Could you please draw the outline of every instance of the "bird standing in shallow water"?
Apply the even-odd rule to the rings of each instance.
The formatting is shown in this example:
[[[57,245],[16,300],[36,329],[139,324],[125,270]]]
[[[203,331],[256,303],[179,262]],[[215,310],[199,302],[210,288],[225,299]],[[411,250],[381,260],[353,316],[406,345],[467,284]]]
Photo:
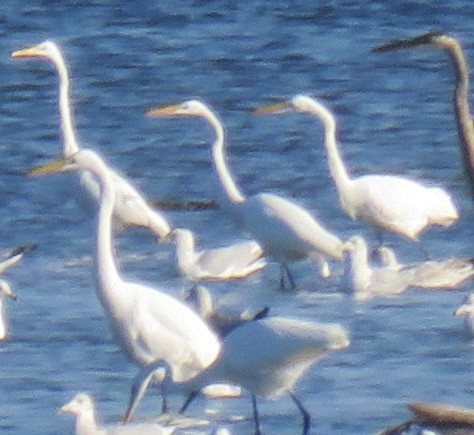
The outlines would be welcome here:
[[[454,70],[456,83],[453,98],[458,134],[461,143],[462,159],[465,172],[468,178],[472,196],[474,196],[474,126],[472,117],[470,112],[469,77],[469,69],[465,54],[459,41],[455,38],[443,32],[433,31],[413,38],[395,41],[379,46],[372,50],[374,52],[386,52],[417,47],[427,47],[431,46],[439,48],[445,51],[448,55]]]
[[[212,148],[213,163],[221,185],[227,199],[229,209],[236,219],[263,247],[268,256],[275,258],[281,264],[281,287],[285,286],[285,275],[288,279],[291,287],[296,286],[286,263],[308,258],[319,264],[321,277],[329,277],[330,271],[326,256],[338,261],[342,261],[342,242],[338,237],[322,227],[310,213],[295,203],[278,195],[267,193],[262,193],[246,198],[238,187],[228,167],[224,153],[225,139],[224,129],[217,117],[205,104],[197,100],[191,100],[183,103],[159,109],[150,110],[147,115],[153,117],[171,116],[176,117],[183,116],[200,117],[206,120],[215,130],[216,138]]]
[[[195,311],[178,299],[168,294],[162,289],[126,280],[121,275],[115,261],[113,248],[112,217],[115,198],[115,186],[111,175],[100,155],[90,149],[83,149],[69,158],[45,165],[30,172],[30,176],[74,170],[87,170],[96,177],[100,185],[101,196],[97,227],[97,239],[95,265],[97,293],[117,342],[127,357],[136,364],[144,366],[158,360],[164,360],[170,366],[172,379],[179,382],[189,380],[214,362],[220,351],[221,345],[216,335]]]
[[[311,419],[310,415],[293,391],[294,386],[313,365],[328,353],[345,349],[350,345],[349,334],[340,324],[326,324],[279,317],[266,317],[264,319],[248,322],[230,332],[224,340],[221,354],[215,364],[190,381],[180,383],[174,382],[168,377],[169,366],[159,361],[146,367],[136,378],[133,384],[129,404],[123,420],[128,422],[156,372],[160,373],[161,389],[181,392],[189,395],[181,410],[183,413],[202,387],[215,382],[232,382],[240,385],[251,393],[256,435],[262,433],[256,400],[256,396],[263,396],[273,400],[287,393],[297,406],[303,418],[303,434],[309,434]]]
[[[352,219],[361,219],[379,228],[402,236],[413,241],[417,241],[422,232],[434,225],[449,227],[459,219],[457,210],[449,193],[438,187],[427,186],[404,177],[388,175],[367,175],[356,177],[351,177],[339,151],[336,136],[336,118],[321,102],[306,95],[297,95],[287,102],[273,105],[256,110],[254,114],[283,113],[295,111],[309,114],[319,119],[324,125],[324,142],[327,152],[330,171],[338,193],[341,206]]]
[[[143,196],[127,179],[111,168],[107,167],[115,186],[116,198],[114,209],[114,216],[118,221],[119,225],[129,225],[147,228],[160,238],[166,237],[172,230],[164,215],[150,207]],[[63,151],[64,157],[69,157],[78,152],[80,148],[75,132],[70,101],[70,82],[68,69],[60,49],[53,41],[46,41],[38,45],[13,52],[12,57],[17,58],[32,57],[46,59],[52,62],[56,69],[59,79],[59,107],[61,118],[61,125],[63,137]],[[97,201],[100,196],[99,187],[93,176],[88,171],[81,171],[80,177],[81,183],[90,195]]]

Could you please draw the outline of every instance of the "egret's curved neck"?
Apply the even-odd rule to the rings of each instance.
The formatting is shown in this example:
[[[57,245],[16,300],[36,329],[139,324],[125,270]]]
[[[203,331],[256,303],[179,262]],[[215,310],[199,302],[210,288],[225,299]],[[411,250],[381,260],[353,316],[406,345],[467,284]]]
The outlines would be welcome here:
[[[8,334],[7,317],[6,319],[7,313],[6,315],[5,298],[2,296],[0,296],[0,339],[4,339],[7,335]]]
[[[243,202],[245,198],[235,182],[226,161],[225,152],[225,132],[223,127],[217,118],[211,111],[207,111],[206,116],[205,116],[214,129],[216,134],[216,140],[212,148],[213,162],[222,187],[228,199],[234,204]]]
[[[176,238],[176,258],[179,268],[186,273],[192,265],[194,261],[195,251],[195,244],[194,237],[185,233],[179,233]]]
[[[370,278],[372,273],[372,269],[368,261],[368,250],[366,245],[357,243],[357,245],[351,255],[350,262],[351,260],[351,274],[353,282],[354,289],[357,291],[362,291],[366,289],[370,283]]]
[[[100,207],[98,217],[96,239],[96,269],[98,289],[102,300],[106,299],[110,299],[110,292],[112,292],[115,286],[121,279],[114,257],[112,224],[113,222],[113,212],[115,200],[115,191],[111,175],[105,166],[100,170],[100,175],[96,172],[92,173],[99,178],[101,192]]]
[[[474,195],[474,127],[472,118],[470,113],[469,96],[469,72],[467,63],[461,45],[454,40],[446,49],[454,68],[456,76],[456,86],[454,94],[454,100],[456,119],[460,138],[462,146],[463,160],[465,171],[469,178],[471,185],[471,189]]]
[[[314,102],[311,102],[309,112],[318,118],[324,124],[325,145],[328,155],[328,159],[330,172],[340,196],[344,195],[350,182],[350,177],[339,150],[336,137],[337,131],[336,121],[333,115],[324,107]]]
[[[68,69],[64,60],[63,57],[59,57],[54,60],[59,79],[59,107],[63,139],[63,152],[66,158],[79,151],[79,144],[78,146],[72,118],[72,112],[70,100],[71,97],[70,92],[70,81]]]

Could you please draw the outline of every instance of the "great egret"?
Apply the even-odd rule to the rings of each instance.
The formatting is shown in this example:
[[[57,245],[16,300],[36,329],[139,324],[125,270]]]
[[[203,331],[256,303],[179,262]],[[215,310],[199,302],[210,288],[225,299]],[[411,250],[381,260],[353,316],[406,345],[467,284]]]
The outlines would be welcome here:
[[[431,260],[406,264],[400,263],[394,251],[386,246],[382,246],[378,250],[383,264],[393,267],[398,267],[401,273],[410,273],[412,276],[410,286],[414,287],[436,289],[436,288],[451,289],[459,287],[474,276],[474,259],[465,259],[451,258],[444,260]]]
[[[77,393],[74,398],[59,409],[59,412],[72,414],[76,416],[75,431],[76,435],[151,435],[170,435],[175,433],[175,428],[155,423],[147,423],[124,425],[120,424],[107,426],[99,426],[97,421],[96,408],[92,397],[86,393]]]
[[[170,233],[171,228],[164,215],[149,206],[145,198],[127,179],[111,168],[107,167],[115,186],[116,198],[114,209],[114,215],[118,222],[124,225],[137,226],[147,228],[159,237],[165,237]],[[46,59],[52,62],[56,69],[59,79],[59,107],[61,118],[61,125],[63,137],[63,151],[64,157],[69,157],[78,152],[80,148],[75,131],[71,112],[70,97],[70,82],[68,69],[60,49],[53,41],[46,41],[38,45],[13,52],[12,58],[34,57]],[[98,183],[89,172],[82,171],[80,177],[81,183],[94,199],[98,200],[100,195]]]
[[[5,340],[8,336],[9,331],[7,318],[6,305],[6,299],[8,298],[16,300],[17,296],[13,291],[9,283],[5,279],[0,279],[0,340]],[[0,275],[3,275],[7,270],[20,262],[25,254],[35,249],[37,245],[35,244],[31,244],[27,245],[19,246],[6,253],[0,261]]]
[[[363,301],[379,296],[392,296],[400,293],[404,291],[410,286],[412,279],[412,273],[400,273],[400,266],[390,266],[374,267],[369,264],[369,252],[367,244],[365,240],[362,236],[353,236],[344,244],[344,251],[350,254],[352,287],[354,292],[354,297],[356,300]]]
[[[255,114],[278,113],[293,111],[306,113],[316,117],[323,123],[325,131],[325,146],[327,150],[330,172],[336,186],[342,208],[353,220],[361,219],[384,230],[398,234],[416,242],[422,232],[433,225],[449,226],[459,219],[457,210],[450,195],[444,190],[438,187],[430,187],[404,177],[387,175],[368,175],[356,177],[351,177],[339,151],[336,138],[336,118],[322,103],[306,95],[298,95],[287,102],[270,106],[257,110]]]
[[[415,47],[433,46],[444,50],[448,55],[454,70],[456,84],[453,97],[454,107],[459,138],[461,143],[462,157],[465,173],[468,177],[472,194],[474,195],[474,127],[472,117],[470,112],[469,77],[469,69],[465,54],[459,41],[454,37],[439,31],[434,31],[413,38],[395,41],[379,46],[372,50],[374,52],[384,52]]]
[[[320,225],[310,213],[295,203],[278,195],[267,193],[262,193],[246,198],[235,182],[226,162],[224,147],[225,143],[225,136],[224,127],[213,112],[203,102],[196,100],[191,100],[180,104],[150,111],[146,114],[151,117],[174,116],[187,116],[200,117],[206,120],[215,130],[216,138],[212,148],[213,162],[223,190],[238,221],[242,223],[244,227],[264,248],[266,253],[281,263],[281,285],[284,286],[284,278],[285,272],[291,284],[294,288],[294,282],[285,263],[306,258],[310,258],[320,265],[320,274],[326,278],[330,273],[328,264],[325,258],[327,256],[338,261],[342,260],[341,240]]]
[[[188,380],[213,363],[220,351],[220,342],[216,335],[194,310],[181,301],[158,288],[126,280],[121,275],[114,258],[112,235],[112,220],[115,197],[115,186],[111,173],[98,153],[88,149],[82,149],[69,158],[45,165],[30,172],[31,176],[73,170],[87,170],[96,177],[100,185],[101,194],[97,230],[96,261],[95,267],[97,292],[117,342],[128,358],[136,364],[144,366],[160,359],[165,360],[171,368],[172,378],[178,382]]]
[[[268,317],[263,319],[246,323],[230,332],[223,344],[223,352],[215,364],[192,380],[181,383],[173,382],[168,375],[169,367],[158,361],[143,369],[136,378],[133,384],[130,400],[123,421],[128,422],[156,372],[160,372],[161,387],[164,391],[171,390],[191,394],[181,410],[182,413],[203,386],[217,381],[232,382],[240,385],[251,393],[256,434],[260,434],[261,430],[256,401],[256,395],[275,399],[286,393],[293,399],[303,417],[303,434],[309,433],[311,417],[293,391],[293,387],[309,368],[329,352],[338,351],[348,347],[350,342],[347,330],[339,324],[326,324],[279,317]]]
[[[474,337],[474,293],[465,297],[463,304],[458,307],[454,312],[454,315],[464,317],[464,323],[466,331],[472,336]]]
[[[171,233],[175,236],[176,248],[176,259],[177,265],[181,273],[192,281],[207,280],[229,280],[243,278],[263,269],[266,265],[266,261],[263,257],[264,252],[260,245],[254,241],[249,241],[237,243],[229,246],[199,251],[195,250],[195,235],[191,230],[178,228]]]
[[[196,285],[186,292],[185,297],[187,301],[191,302],[198,312],[213,328],[220,336],[224,337],[232,330],[244,323],[250,321],[258,320],[267,316],[269,312],[269,307],[265,307],[257,312],[253,312],[247,309],[240,313],[231,315],[216,309],[211,292],[208,288],[201,285]]]

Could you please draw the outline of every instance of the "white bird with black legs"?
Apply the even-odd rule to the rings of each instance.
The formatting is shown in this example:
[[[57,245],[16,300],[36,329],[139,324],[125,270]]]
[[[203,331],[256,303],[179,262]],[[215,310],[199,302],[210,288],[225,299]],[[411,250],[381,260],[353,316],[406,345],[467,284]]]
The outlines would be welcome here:
[[[472,195],[474,195],[474,125],[470,110],[470,98],[469,69],[467,59],[461,44],[455,37],[440,31],[434,31],[412,38],[395,41],[379,46],[372,50],[374,52],[386,52],[417,47],[434,47],[439,48],[447,53],[453,67],[455,74],[455,88],[453,98],[458,134],[461,144],[462,157],[465,173],[468,177]]]
[[[213,363],[219,354],[221,346],[217,336],[193,309],[180,300],[170,295],[158,287],[130,281],[121,276],[114,257],[112,223],[115,194],[115,185],[110,171],[98,153],[88,149],[82,149],[71,157],[45,165],[30,172],[30,176],[73,170],[85,170],[91,172],[98,180],[101,193],[96,235],[97,239],[95,264],[96,284],[97,293],[117,342],[124,353],[131,361],[143,367],[159,359],[165,360],[170,366],[173,379],[177,381],[188,380]]]
[[[464,300],[463,304],[458,307],[454,312],[454,315],[464,318],[464,324],[466,332],[472,337],[474,337],[474,293],[467,296]]]
[[[173,116],[171,117],[187,116],[204,118],[213,128],[216,135],[216,139],[212,147],[212,152],[214,167],[227,200],[228,208],[236,219],[262,246],[268,256],[273,258],[281,264],[281,285],[284,286],[285,274],[293,288],[294,283],[286,263],[308,258],[319,264],[321,276],[327,277],[330,273],[327,257],[338,261],[342,261],[342,242],[337,236],[326,229],[306,210],[294,202],[275,194],[267,193],[262,193],[246,198],[238,187],[227,164],[225,154],[225,133],[223,125],[209,107],[199,100],[190,100],[180,104],[152,110],[147,113],[150,117]]]
[[[268,316],[270,310],[268,306],[256,311],[248,309],[238,313],[231,313],[223,312],[221,307],[217,308],[209,289],[202,285],[195,285],[185,293],[184,297],[186,301],[190,302],[201,316],[221,337],[225,337],[232,330],[246,322],[258,320]]]
[[[171,233],[174,237],[176,246],[175,256],[177,265],[180,273],[192,281],[209,280],[215,280],[220,281],[244,278],[263,269],[266,265],[263,248],[255,241],[244,241],[227,246],[204,250],[196,251],[196,238],[193,232],[189,229],[177,228]]]
[[[424,230],[434,225],[448,227],[458,220],[459,216],[457,209],[449,193],[440,187],[434,187],[400,176],[382,174],[351,177],[339,150],[336,138],[337,125],[335,116],[319,101],[306,95],[297,95],[290,100],[286,102],[265,107],[254,112],[255,114],[298,112],[309,114],[320,120],[324,127],[324,142],[328,156],[329,169],[337,190],[341,207],[353,220],[360,219],[380,229],[400,235],[410,240],[417,241]]]
[[[112,168],[106,167],[111,175],[115,187],[116,197],[114,208],[114,216],[119,224],[123,226],[135,226],[147,228],[159,238],[167,237],[171,230],[170,225],[163,214],[149,206],[145,198],[132,183]],[[12,52],[12,57],[17,58],[31,57],[45,59],[53,63],[56,69],[59,79],[59,108],[61,120],[61,128],[63,136],[63,151],[64,157],[69,157],[81,150],[75,131],[70,100],[70,82],[68,68],[58,45],[51,41],[46,41],[35,46]],[[86,171],[81,171],[80,178],[81,184],[94,199],[98,201],[100,196],[98,183],[91,174]]]
[[[381,261],[387,266],[395,267],[399,268],[399,273],[410,273],[412,276],[410,286],[419,288],[436,289],[454,289],[459,287],[474,277],[474,259],[449,258],[445,260],[433,260],[423,261],[405,264],[399,262],[397,256],[394,251],[386,246],[380,246],[378,250]]]
[[[9,332],[8,318],[6,309],[7,299],[17,300],[17,297],[10,285],[6,280],[0,278],[0,340],[4,340],[8,338]],[[22,245],[10,250],[1,257],[0,262],[0,275],[3,275],[7,270],[16,265],[22,260],[25,254],[37,248],[37,244],[30,244],[28,245]]]
[[[76,416],[75,431],[75,435],[170,435],[175,433],[175,428],[170,426],[167,427],[157,423],[142,423],[126,425],[120,424],[104,426],[99,425],[97,415],[96,407],[93,398],[88,394],[83,392],[75,395],[73,399],[64,405],[59,410],[60,413],[69,413]]]
[[[170,379],[168,365],[158,361],[145,368],[136,378],[133,384],[129,404],[125,413],[124,422],[129,422],[137,406],[152,379],[161,379],[161,388],[165,391],[181,392],[189,395],[180,412],[184,412],[203,386],[219,381],[236,383],[246,389],[251,395],[256,434],[262,434],[256,399],[256,395],[275,400],[286,393],[292,398],[303,418],[303,434],[308,434],[311,426],[311,416],[294,392],[294,386],[314,364],[327,354],[347,348],[350,344],[348,331],[338,323],[327,324],[280,317],[265,317],[267,318],[246,323],[230,332],[223,342],[222,353],[216,363],[189,382],[176,383]]]

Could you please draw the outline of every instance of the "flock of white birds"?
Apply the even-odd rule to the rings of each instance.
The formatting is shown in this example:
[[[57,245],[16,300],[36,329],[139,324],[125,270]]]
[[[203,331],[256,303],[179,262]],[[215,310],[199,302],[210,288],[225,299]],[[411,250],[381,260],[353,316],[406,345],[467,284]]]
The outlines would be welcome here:
[[[87,393],[80,393],[60,411],[76,414],[76,434],[173,433],[176,428],[171,424],[147,423],[129,423],[138,404],[150,384],[159,384],[163,402],[163,412],[167,411],[167,395],[179,392],[187,397],[179,413],[184,412],[199,393],[215,395],[241,394],[241,388],[251,395],[256,435],[262,432],[256,397],[275,398],[288,393],[303,418],[303,435],[310,432],[311,416],[294,392],[294,386],[323,355],[347,348],[350,344],[349,332],[341,325],[305,321],[299,319],[272,316],[267,307],[256,313],[243,312],[235,318],[224,318],[214,307],[212,296],[198,281],[242,279],[263,269],[269,261],[279,262],[281,268],[280,287],[298,288],[289,267],[292,262],[308,259],[316,264],[323,279],[331,275],[331,261],[343,261],[345,256],[349,258],[354,298],[359,301],[396,295],[409,288],[448,289],[457,288],[474,276],[474,262],[469,259],[452,259],[405,264],[399,262],[395,253],[386,246],[378,246],[379,258],[373,259],[367,241],[357,234],[345,242],[329,230],[308,211],[293,201],[272,193],[261,193],[247,198],[236,183],[226,160],[225,130],[217,115],[202,101],[194,100],[149,111],[148,117],[201,117],[213,127],[216,136],[212,146],[212,161],[225,198],[222,204],[239,226],[254,239],[229,246],[206,250],[196,250],[194,235],[190,229],[172,227],[164,213],[153,208],[133,184],[109,166],[99,153],[80,146],[76,138],[70,100],[70,80],[67,66],[60,49],[54,42],[46,41],[38,45],[13,52],[12,58],[44,58],[55,66],[59,81],[59,107],[63,137],[63,155],[61,159],[32,170],[29,175],[35,176],[58,172],[76,171],[79,175],[78,181],[99,205],[96,229],[95,262],[96,290],[116,342],[128,359],[140,368],[132,384],[130,400],[122,423],[105,427],[98,426],[93,400]],[[351,219],[364,221],[381,231],[393,233],[417,243],[422,233],[435,225],[449,227],[459,219],[455,202],[447,190],[404,177],[386,174],[352,177],[339,150],[336,118],[321,101],[305,95],[297,95],[288,101],[257,109],[255,115],[301,112],[313,117],[324,126],[324,143],[327,153],[330,173],[336,187],[341,207]],[[131,281],[122,275],[115,258],[114,229],[118,227],[136,226],[148,228],[158,239],[174,244],[178,271],[194,285],[188,295],[192,303],[164,288]],[[383,51],[425,44],[438,45],[454,38],[433,33],[413,40],[393,43],[377,49]],[[6,281],[0,279],[0,339],[7,338],[4,299],[15,295]],[[0,275],[17,263],[32,246],[14,249],[0,264]],[[470,296],[454,314],[465,316],[473,332],[474,297]],[[465,148],[469,133],[461,132],[463,123],[459,122],[460,135]],[[220,390],[217,386],[224,384],[230,388]]]

